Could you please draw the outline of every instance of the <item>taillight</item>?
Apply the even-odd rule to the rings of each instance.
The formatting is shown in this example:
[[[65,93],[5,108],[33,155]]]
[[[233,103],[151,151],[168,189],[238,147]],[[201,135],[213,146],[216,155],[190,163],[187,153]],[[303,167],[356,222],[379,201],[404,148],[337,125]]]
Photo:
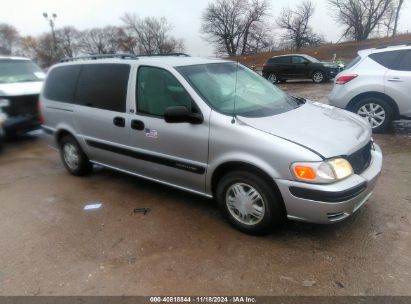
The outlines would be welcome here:
[[[44,124],[45,120],[44,121],[44,116],[42,115],[41,106],[41,102],[39,98],[37,106],[38,114],[38,118],[39,122],[41,125]]]
[[[338,84],[343,85],[349,82],[358,77],[359,76],[355,74],[352,74],[348,75],[343,75],[337,78],[335,83]]]
[[[263,68],[268,66],[267,65],[265,62],[262,66]]]

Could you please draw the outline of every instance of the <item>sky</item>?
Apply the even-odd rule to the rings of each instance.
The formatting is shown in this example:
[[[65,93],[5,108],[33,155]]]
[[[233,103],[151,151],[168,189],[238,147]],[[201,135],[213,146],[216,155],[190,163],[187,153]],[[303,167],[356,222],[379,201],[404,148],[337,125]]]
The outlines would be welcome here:
[[[45,12],[57,14],[56,27],[72,25],[81,30],[94,27],[102,27],[108,25],[121,25],[120,17],[126,13],[134,13],[141,17],[152,16],[160,17],[164,16],[173,25],[172,34],[177,38],[185,39],[186,52],[193,56],[214,56],[213,47],[203,39],[200,33],[201,19],[202,14],[210,0],[105,0],[0,0],[0,23],[4,22],[14,25],[22,35],[36,35],[51,30],[42,15]],[[326,0],[313,0],[316,6],[316,10],[312,19],[311,24],[315,31],[325,36],[328,41],[336,42],[340,37],[342,29],[331,17],[328,5]],[[270,0],[271,8],[269,21],[275,28],[275,19],[280,12],[282,7],[293,7],[302,0]],[[411,1],[408,0],[402,12],[399,30],[411,32],[411,9]],[[273,33],[279,35],[278,31]]]

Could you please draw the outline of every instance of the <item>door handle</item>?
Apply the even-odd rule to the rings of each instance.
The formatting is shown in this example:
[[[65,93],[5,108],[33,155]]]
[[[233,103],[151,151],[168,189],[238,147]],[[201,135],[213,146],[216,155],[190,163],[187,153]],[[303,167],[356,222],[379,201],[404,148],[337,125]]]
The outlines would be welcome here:
[[[131,123],[131,127],[132,129],[141,131],[144,130],[145,126],[143,121],[137,120],[132,120]]]
[[[401,78],[397,77],[392,77],[394,78],[388,79],[388,81],[393,82],[402,82]]]
[[[125,127],[125,118],[121,117],[114,117],[113,122],[113,124],[119,127]]]

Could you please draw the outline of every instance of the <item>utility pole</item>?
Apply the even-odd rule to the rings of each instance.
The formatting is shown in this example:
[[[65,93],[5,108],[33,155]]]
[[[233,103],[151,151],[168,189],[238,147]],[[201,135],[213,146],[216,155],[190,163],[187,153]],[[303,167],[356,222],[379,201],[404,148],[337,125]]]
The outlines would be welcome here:
[[[52,13],[50,17],[45,11],[43,14],[43,16],[49,24],[51,29],[52,36],[53,42],[53,49],[55,56],[57,53],[57,45],[55,33],[55,21],[57,17],[57,15],[56,13]]]

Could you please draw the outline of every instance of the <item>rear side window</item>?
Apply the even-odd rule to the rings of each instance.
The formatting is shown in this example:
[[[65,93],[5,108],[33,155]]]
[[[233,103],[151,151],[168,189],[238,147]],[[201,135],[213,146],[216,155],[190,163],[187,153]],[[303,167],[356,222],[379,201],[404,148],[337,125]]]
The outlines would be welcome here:
[[[126,102],[128,82],[130,71],[130,66],[125,64],[89,64],[83,65],[78,82],[76,96],[76,104],[107,110],[119,112],[126,112]]]
[[[358,56],[346,66],[345,69],[349,69],[356,65],[361,59],[361,58],[362,57]]]
[[[392,52],[388,52],[374,53],[368,56],[378,63],[386,68],[391,69],[395,69],[396,62],[401,52],[402,51],[390,51]]]
[[[411,71],[411,50],[407,50],[409,51],[404,52],[401,54],[399,63],[396,69],[396,70],[405,71]]]
[[[302,57],[298,56],[294,56],[293,58],[292,56],[292,63],[295,64],[303,64],[307,62],[308,62],[308,60]]]
[[[68,66],[63,66],[52,69],[48,75],[44,90],[44,97],[48,99],[57,101],[61,102],[72,103],[74,102],[75,87],[81,69],[81,65],[72,65]]]
[[[276,63],[281,63],[279,64],[285,63],[289,63],[291,62],[290,57],[277,57],[276,59]]]

